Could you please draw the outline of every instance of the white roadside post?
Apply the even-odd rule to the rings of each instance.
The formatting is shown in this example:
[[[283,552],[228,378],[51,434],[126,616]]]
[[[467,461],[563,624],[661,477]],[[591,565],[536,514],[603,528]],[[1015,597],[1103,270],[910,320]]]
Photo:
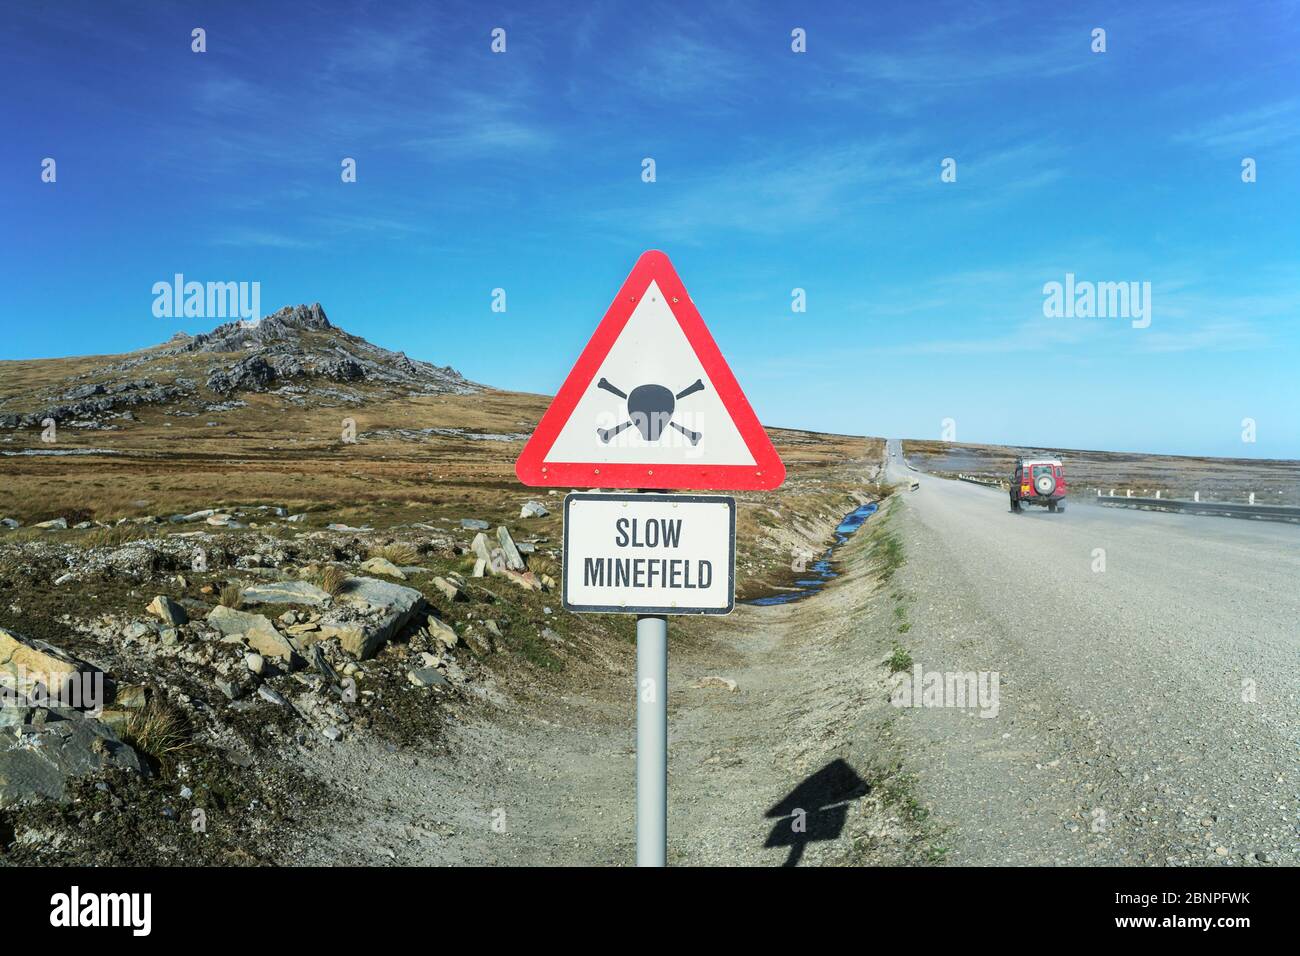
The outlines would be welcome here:
[[[636,630],[636,678],[638,694],[636,712],[636,864],[640,867],[662,867],[666,865],[667,831],[667,617],[658,615],[638,615]]]

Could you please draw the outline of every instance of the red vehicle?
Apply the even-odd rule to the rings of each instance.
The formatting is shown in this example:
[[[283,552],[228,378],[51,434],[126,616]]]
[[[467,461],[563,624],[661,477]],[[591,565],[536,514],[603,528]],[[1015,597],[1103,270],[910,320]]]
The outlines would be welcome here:
[[[1044,505],[1051,512],[1064,511],[1067,486],[1062,464],[1058,459],[1046,458],[1019,458],[1016,462],[1010,485],[1010,503],[1012,512],[1019,513],[1025,505]]]

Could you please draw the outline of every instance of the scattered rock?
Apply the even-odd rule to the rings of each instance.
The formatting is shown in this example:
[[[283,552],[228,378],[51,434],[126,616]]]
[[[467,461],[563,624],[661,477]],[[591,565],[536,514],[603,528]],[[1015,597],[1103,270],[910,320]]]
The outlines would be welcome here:
[[[715,687],[726,690],[729,692],[735,692],[738,688],[737,682],[733,679],[711,675],[700,678],[692,685],[697,688],[704,688]]]
[[[281,694],[266,684],[261,684],[258,688],[258,696],[267,701],[275,705],[296,713],[296,710],[290,702]]]
[[[499,526],[497,530],[497,536],[506,559],[506,565],[508,569],[521,572],[526,569],[526,565],[508,529],[504,526]]]
[[[476,559],[474,567],[471,575],[476,578],[483,578],[489,563],[481,557]]]
[[[484,533],[479,532],[474,538],[471,544],[471,548],[479,561],[483,562],[486,570],[491,571],[493,566],[492,557],[492,551],[488,543],[488,539]]]
[[[113,702],[117,707],[128,709],[139,709],[144,707],[147,702],[148,692],[146,686],[139,684],[119,684],[115,686]]]
[[[165,595],[157,595],[147,607],[147,611],[153,614],[169,625],[178,626],[188,623],[189,618],[184,608]]]
[[[432,580],[434,587],[439,591],[450,601],[455,601],[458,599],[464,599],[463,595],[459,587],[442,577],[434,577]]]
[[[449,682],[446,677],[433,667],[422,667],[408,672],[408,680],[417,687],[442,687],[449,686]]]
[[[427,630],[431,637],[440,644],[448,648],[457,646],[459,639],[458,635],[450,625],[438,618],[430,615],[427,621]]]
[[[136,621],[126,626],[123,630],[123,637],[128,640],[138,641],[147,638],[153,638],[157,636],[158,630],[157,626],[151,622],[141,621]]]
[[[37,523],[32,527],[43,529],[67,529],[68,525],[65,518],[61,517]]]
[[[218,678],[215,682],[215,685],[222,694],[230,700],[234,701],[239,699],[246,693],[247,687],[240,681],[231,679],[231,680]]]
[[[499,573],[514,583],[528,590],[537,591],[542,591],[542,584],[531,571],[521,573],[507,568],[501,570]]]
[[[0,520],[0,525],[10,530],[13,530],[21,527],[21,521],[11,518],[6,517]]]
[[[469,530],[482,531],[488,530],[491,527],[489,522],[477,519],[461,519],[460,523],[462,528]]]
[[[326,591],[307,581],[296,580],[252,585],[243,589],[241,597],[245,604],[299,604],[313,606],[320,606],[327,602],[330,596]]]
[[[494,644],[490,639],[473,628],[467,628],[464,633],[464,640],[476,656],[483,657],[494,652]]]
[[[549,510],[541,503],[536,501],[530,500],[521,507],[520,518],[544,517],[549,516]]]
[[[265,662],[264,658],[261,654],[254,652],[247,652],[244,657],[245,663],[249,670],[253,674],[261,676],[264,672],[265,668]]]
[[[379,574],[401,580],[406,580],[406,575],[402,570],[390,561],[381,557],[375,557],[369,559],[361,564],[361,569],[373,574]]]
[[[269,619],[261,615],[218,606],[208,616],[207,621],[227,638],[237,638],[262,655],[288,660],[292,659],[294,651],[287,639],[277,630]]]

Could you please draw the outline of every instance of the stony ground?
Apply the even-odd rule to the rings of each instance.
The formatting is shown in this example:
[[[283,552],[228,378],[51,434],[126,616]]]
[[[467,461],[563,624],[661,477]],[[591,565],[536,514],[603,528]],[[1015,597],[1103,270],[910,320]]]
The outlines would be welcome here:
[[[892,618],[881,595],[879,540],[870,527],[840,553],[842,575],[829,589],[809,600],[777,607],[742,606],[729,618],[673,626],[670,638],[669,863],[679,865],[903,865],[942,860],[943,835],[916,801],[892,738],[898,711],[889,706],[886,687]],[[458,711],[439,751],[395,757],[376,747],[349,747],[332,753],[312,771],[329,774],[358,800],[306,855],[314,862],[443,864],[626,865],[634,859],[634,725],[632,648],[627,646],[609,662],[608,678],[586,690],[549,700],[507,700],[488,684],[478,692],[499,706]]]
[[[566,614],[557,593],[560,496],[513,487],[475,489],[471,502],[379,511],[370,522],[329,504],[299,512],[265,503],[106,520],[72,512],[0,531],[0,644],[106,678],[107,710],[96,716],[65,707],[6,708],[0,735],[0,859],[6,863],[274,863],[368,861],[483,861],[514,844],[445,838],[471,832],[500,808],[510,834],[537,820],[537,850],[556,838],[556,809],[583,799],[564,790],[581,776],[612,781],[608,747],[625,753],[633,628],[627,617]],[[781,493],[741,501],[740,588],[742,596],[790,585],[794,556],[825,548],[838,517],[884,490],[873,482],[880,444],[790,432],[791,479]],[[674,629],[682,648],[710,646],[729,626],[696,620]],[[138,765],[126,766],[113,755],[138,756]]]

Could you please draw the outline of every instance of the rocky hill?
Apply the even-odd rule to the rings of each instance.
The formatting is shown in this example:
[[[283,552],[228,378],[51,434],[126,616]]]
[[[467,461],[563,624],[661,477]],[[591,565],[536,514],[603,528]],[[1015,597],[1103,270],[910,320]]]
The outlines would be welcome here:
[[[170,406],[173,414],[194,414],[235,408],[241,393],[275,393],[298,407],[319,399],[331,404],[350,404],[403,395],[467,394],[481,389],[450,367],[439,367],[378,346],[332,325],[320,304],[287,306],[255,323],[231,322],[195,336],[180,333],[161,345],[117,356],[0,364],[0,429],[32,428],[52,418],[60,427],[101,428],[132,420],[141,406]]]

